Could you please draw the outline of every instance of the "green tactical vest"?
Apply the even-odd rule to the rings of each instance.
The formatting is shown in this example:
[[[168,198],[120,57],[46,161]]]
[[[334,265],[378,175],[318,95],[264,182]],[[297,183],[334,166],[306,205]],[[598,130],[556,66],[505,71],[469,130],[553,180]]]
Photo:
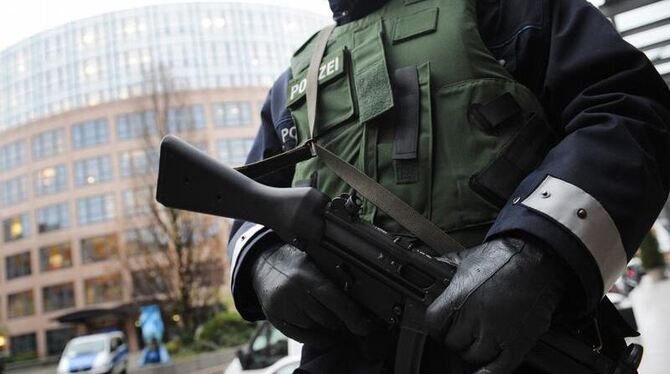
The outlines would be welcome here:
[[[337,27],[331,36],[319,70],[318,109],[314,135],[319,143],[380,183],[467,247],[480,243],[501,209],[519,183],[543,158],[553,137],[544,117],[541,106],[529,89],[514,80],[485,47],[478,30],[475,0],[390,0],[384,7],[362,19]],[[294,55],[291,65],[294,78],[288,85],[287,105],[297,127],[299,146],[310,139],[306,100],[306,77],[316,37],[312,37]],[[310,184],[332,197],[351,192],[350,188],[316,158],[297,164],[294,180],[294,186]],[[403,233],[402,228],[372,205],[364,203],[363,217],[390,232]]]

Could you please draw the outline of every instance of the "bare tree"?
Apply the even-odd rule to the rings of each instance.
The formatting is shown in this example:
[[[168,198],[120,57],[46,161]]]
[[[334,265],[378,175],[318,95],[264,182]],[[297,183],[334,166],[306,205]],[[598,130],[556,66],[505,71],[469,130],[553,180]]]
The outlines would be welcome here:
[[[145,92],[149,92],[145,105],[138,109],[142,119],[142,136],[143,146],[139,158],[145,160],[137,163],[152,170],[143,177],[134,178],[137,185],[130,197],[137,217],[134,223],[135,227],[129,232],[131,239],[122,258],[122,264],[131,274],[134,300],[139,303],[150,301],[160,303],[164,309],[175,315],[183,337],[192,338],[199,321],[198,310],[216,301],[223,283],[225,250],[224,233],[228,232],[227,221],[163,207],[155,201],[156,173],[160,140],[169,133],[177,133],[197,146],[206,140],[206,134],[196,130],[197,124],[192,107],[189,103],[188,91],[182,90],[179,83],[164,66],[158,66],[145,74]]]

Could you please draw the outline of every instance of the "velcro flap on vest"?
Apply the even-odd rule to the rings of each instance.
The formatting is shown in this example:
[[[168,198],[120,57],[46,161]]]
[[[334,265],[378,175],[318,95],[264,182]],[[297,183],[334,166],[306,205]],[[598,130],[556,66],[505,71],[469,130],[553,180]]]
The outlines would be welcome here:
[[[434,32],[437,29],[439,8],[434,8],[421,11],[417,13],[399,18],[395,21],[393,33],[393,42],[398,43],[422,35]]]
[[[345,73],[345,56],[346,48],[340,51],[326,56],[322,59],[322,63],[319,70],[319,86],[325,85],[344,75]],[[287,106],[290,107],[305,98],[306,94],[307,80],[307,70],[296,78],[290,81],[288,85],[287,100]]]
[[[388,71],[382,37],[382,27],[381,22],[359,31],[354,36],[356,46],[352,52],[354,67],[354,76],[359,110],[360,122],[367,122],[386,112],[394,106],[393,92]]]

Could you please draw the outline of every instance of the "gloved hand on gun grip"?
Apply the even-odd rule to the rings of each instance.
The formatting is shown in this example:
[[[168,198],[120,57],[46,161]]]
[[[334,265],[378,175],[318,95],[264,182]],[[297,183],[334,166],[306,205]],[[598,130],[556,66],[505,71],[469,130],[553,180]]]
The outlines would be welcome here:
[[[517,239],[496,239],[461,253],[462,260],[450,285],[433,303],[427,311],[426,318],[427,327],[432,331],[435,338],[444,343],[447,349],[457,354],[465,361],[479,368],[476,374],[504,374],[513,372],[541,336],[549,330],[553,314],[566,291],[570,269],[555,254],[537,244]]]
[[[296,340],[320,348],[325,348],[337,341],[337,337],[342,337],[352,334],[363,336],[368,335],[370,328],[370,320],[364,316],[359,307],[333,283],[324,277],[304,252],[289,244],[283,244],[260,255],[253,265],[252,284],[264,313],[268,320],[278,329],[286,335]]]

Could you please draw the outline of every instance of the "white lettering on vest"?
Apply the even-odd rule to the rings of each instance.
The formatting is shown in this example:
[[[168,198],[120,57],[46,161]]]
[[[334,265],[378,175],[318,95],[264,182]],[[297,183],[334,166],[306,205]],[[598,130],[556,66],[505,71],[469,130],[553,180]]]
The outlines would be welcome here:
[[[281,129],[282,143],[286,144],[289,139],[292,140],[297,141],[297,130],[296,126],[292,126],[291,128],[285,128]]]

